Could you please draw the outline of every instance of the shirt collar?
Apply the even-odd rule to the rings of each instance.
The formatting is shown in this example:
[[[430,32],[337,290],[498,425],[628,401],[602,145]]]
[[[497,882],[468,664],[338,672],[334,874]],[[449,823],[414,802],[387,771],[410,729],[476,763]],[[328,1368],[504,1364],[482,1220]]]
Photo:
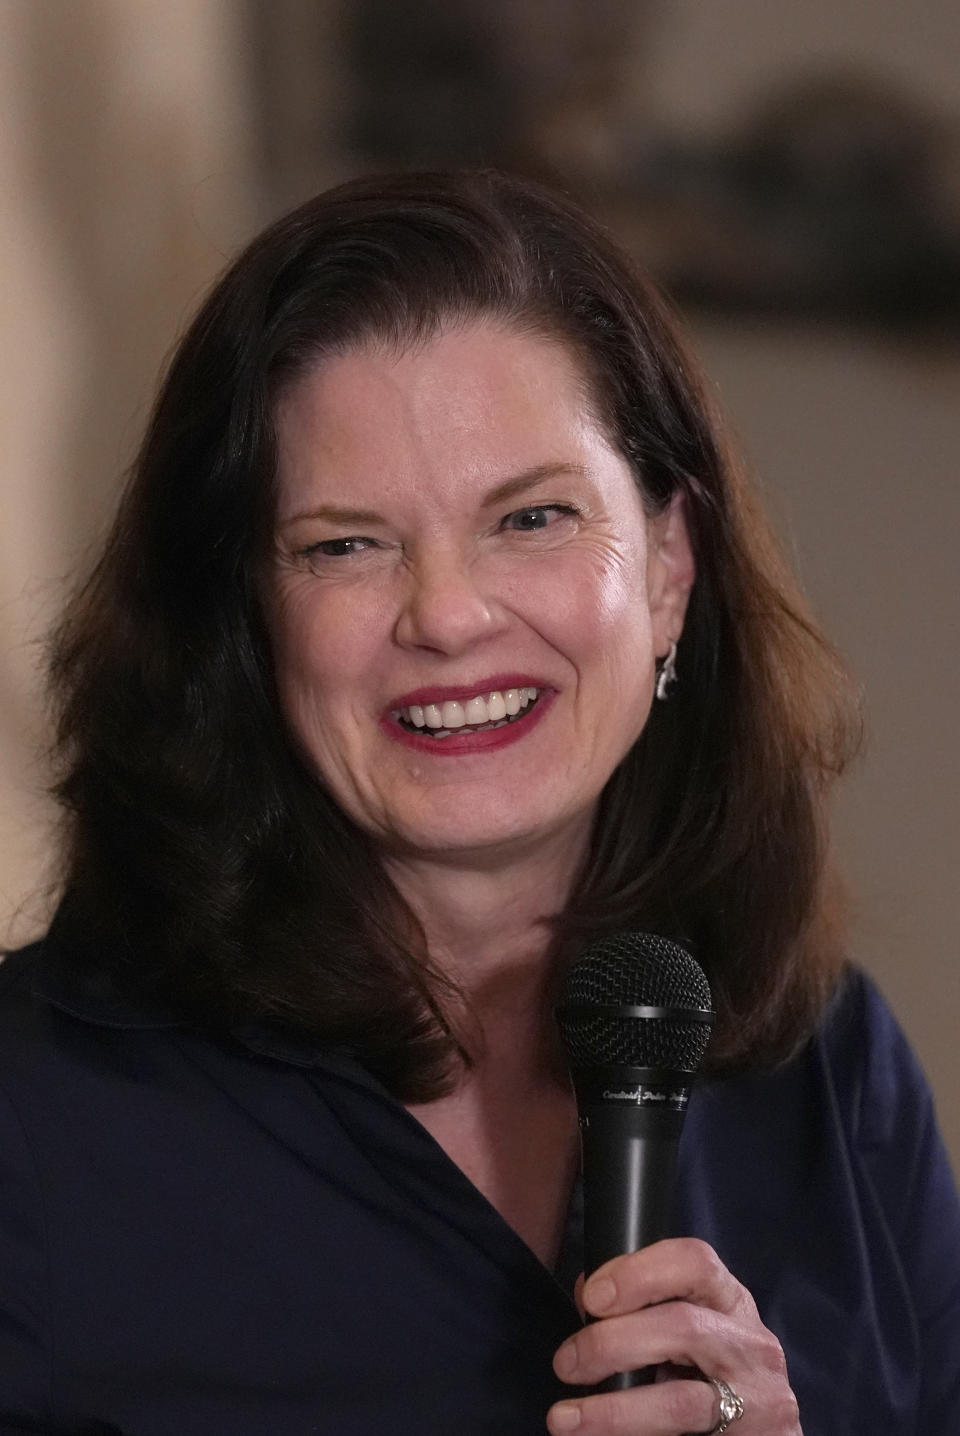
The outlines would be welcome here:
[[[123,1030],[157,1030],[193,1027],[189,1015],[160,1000],[121,989],[103,965],[83,960],[72,942],[66,941],[56,914],[47,936],[38,943],[32,985],[34,996],[81,1021],[98,1026]],[[231,1035],[252,1052],[301,1067],[356,1065],[345,1052],[329,1048],[316,1040],[262,1019],[247,1019],[230,1028]]]
[[[82,1021],[111,1028],[128,1029],[165,1028],[182,1025],[185,1020],[158,1002],[120,990],[105,967],[85,960],[73,943],[65,941],[61,931],[62,923],[58,912],[48,933],[37,946],[37,960],[34,967],[32,989],[35,997]]]

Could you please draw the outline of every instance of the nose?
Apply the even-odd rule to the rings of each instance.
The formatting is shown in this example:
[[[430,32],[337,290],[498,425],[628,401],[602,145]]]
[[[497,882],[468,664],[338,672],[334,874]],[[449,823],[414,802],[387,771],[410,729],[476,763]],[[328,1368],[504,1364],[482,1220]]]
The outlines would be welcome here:
[[[494,596],[485,592],[479,576],[460,553],[423,555],[408,566],[405,577],[405,589],[395,627],[395,639],[401,647],[426,649],[449,656],[456,656],[497,633],[503,626],[505,614]]]

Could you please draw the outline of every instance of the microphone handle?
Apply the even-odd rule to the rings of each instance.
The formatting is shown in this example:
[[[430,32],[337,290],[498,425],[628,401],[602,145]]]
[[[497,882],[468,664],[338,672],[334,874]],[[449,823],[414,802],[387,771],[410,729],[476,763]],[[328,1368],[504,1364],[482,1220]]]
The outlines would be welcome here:
[[[584,1181],[584,1266],[588,1275],[614,1256],[632,1252],[672,1234],[677,1149],[684,1116],[683,1111],[639,1107],[603,1101],[581,1107],[581,1140]],[[598,1391],[620,1390],[652,1382],[656,1373],[655,1365],[613,1375],[597,1387]]]

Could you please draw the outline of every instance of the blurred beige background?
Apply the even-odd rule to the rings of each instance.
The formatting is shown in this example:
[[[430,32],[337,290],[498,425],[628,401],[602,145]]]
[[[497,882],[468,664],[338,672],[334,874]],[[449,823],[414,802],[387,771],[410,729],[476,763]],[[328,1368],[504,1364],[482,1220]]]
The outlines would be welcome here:
[[[363,166],[370,157],[339,121],[355,80],[342,56],[351,0],[0,0],[0,181],[2,522],[0,544],[0,934],[11,943],[39,932],[48,913],[53,872],[38,679],[39,639],[62,600],[66,582],[103,533],[166,352],[206,284],[237,247],[280,207]],[[690,323],[721,398],[772,504],[818,613],[866,686],[869,724],[867,756],[845,785],[838,810],[838,841],[857,899],[854,956],[878,977],[929,1069],[955,1164],[960,1165],[960,1071],[956,1056],[960,985],[954,953],[960,923],[958,758],[953,717],[960,707],[958,544],[960,537],[960,342],[782,317],[691,311]],[[960,9],[950,0],[902,6],[898,0],[812,0],[792,7],[763,0],[638,0],[632,8],[612,1],[590,11],[636,39],[636,70],[621,72],[622,106],[639,127],[653,110],[681,136],[717,134],[770,79],[831,61],[856,63],[911,87],[947,120],[960,123]],[[590,88],[571,73],[568,91],[551,92],[555,160],[589,150],[602,164],[613,152]],[[515,14],[523,10],[527,43],[574,21],[568,0],[517,0],[517,7],[491,6],[513,26],[511,45],[523,45]]]

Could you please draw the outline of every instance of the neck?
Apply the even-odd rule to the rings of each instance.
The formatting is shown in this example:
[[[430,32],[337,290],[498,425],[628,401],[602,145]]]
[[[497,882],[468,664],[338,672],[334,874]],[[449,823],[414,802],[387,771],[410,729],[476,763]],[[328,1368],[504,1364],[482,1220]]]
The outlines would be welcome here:
[[[554,1067],[556,1042],[552,1017],[553,984],[551,919],[563,911],[584,855],[585,841],[574,843],[567,839],[500,861],[396,856],[386,862],[389,875],[422,924],[432,961],[465,992],[475,1033],[466,1040],[477,1063],[483,1067],[488,1059],[545,1070]]]

